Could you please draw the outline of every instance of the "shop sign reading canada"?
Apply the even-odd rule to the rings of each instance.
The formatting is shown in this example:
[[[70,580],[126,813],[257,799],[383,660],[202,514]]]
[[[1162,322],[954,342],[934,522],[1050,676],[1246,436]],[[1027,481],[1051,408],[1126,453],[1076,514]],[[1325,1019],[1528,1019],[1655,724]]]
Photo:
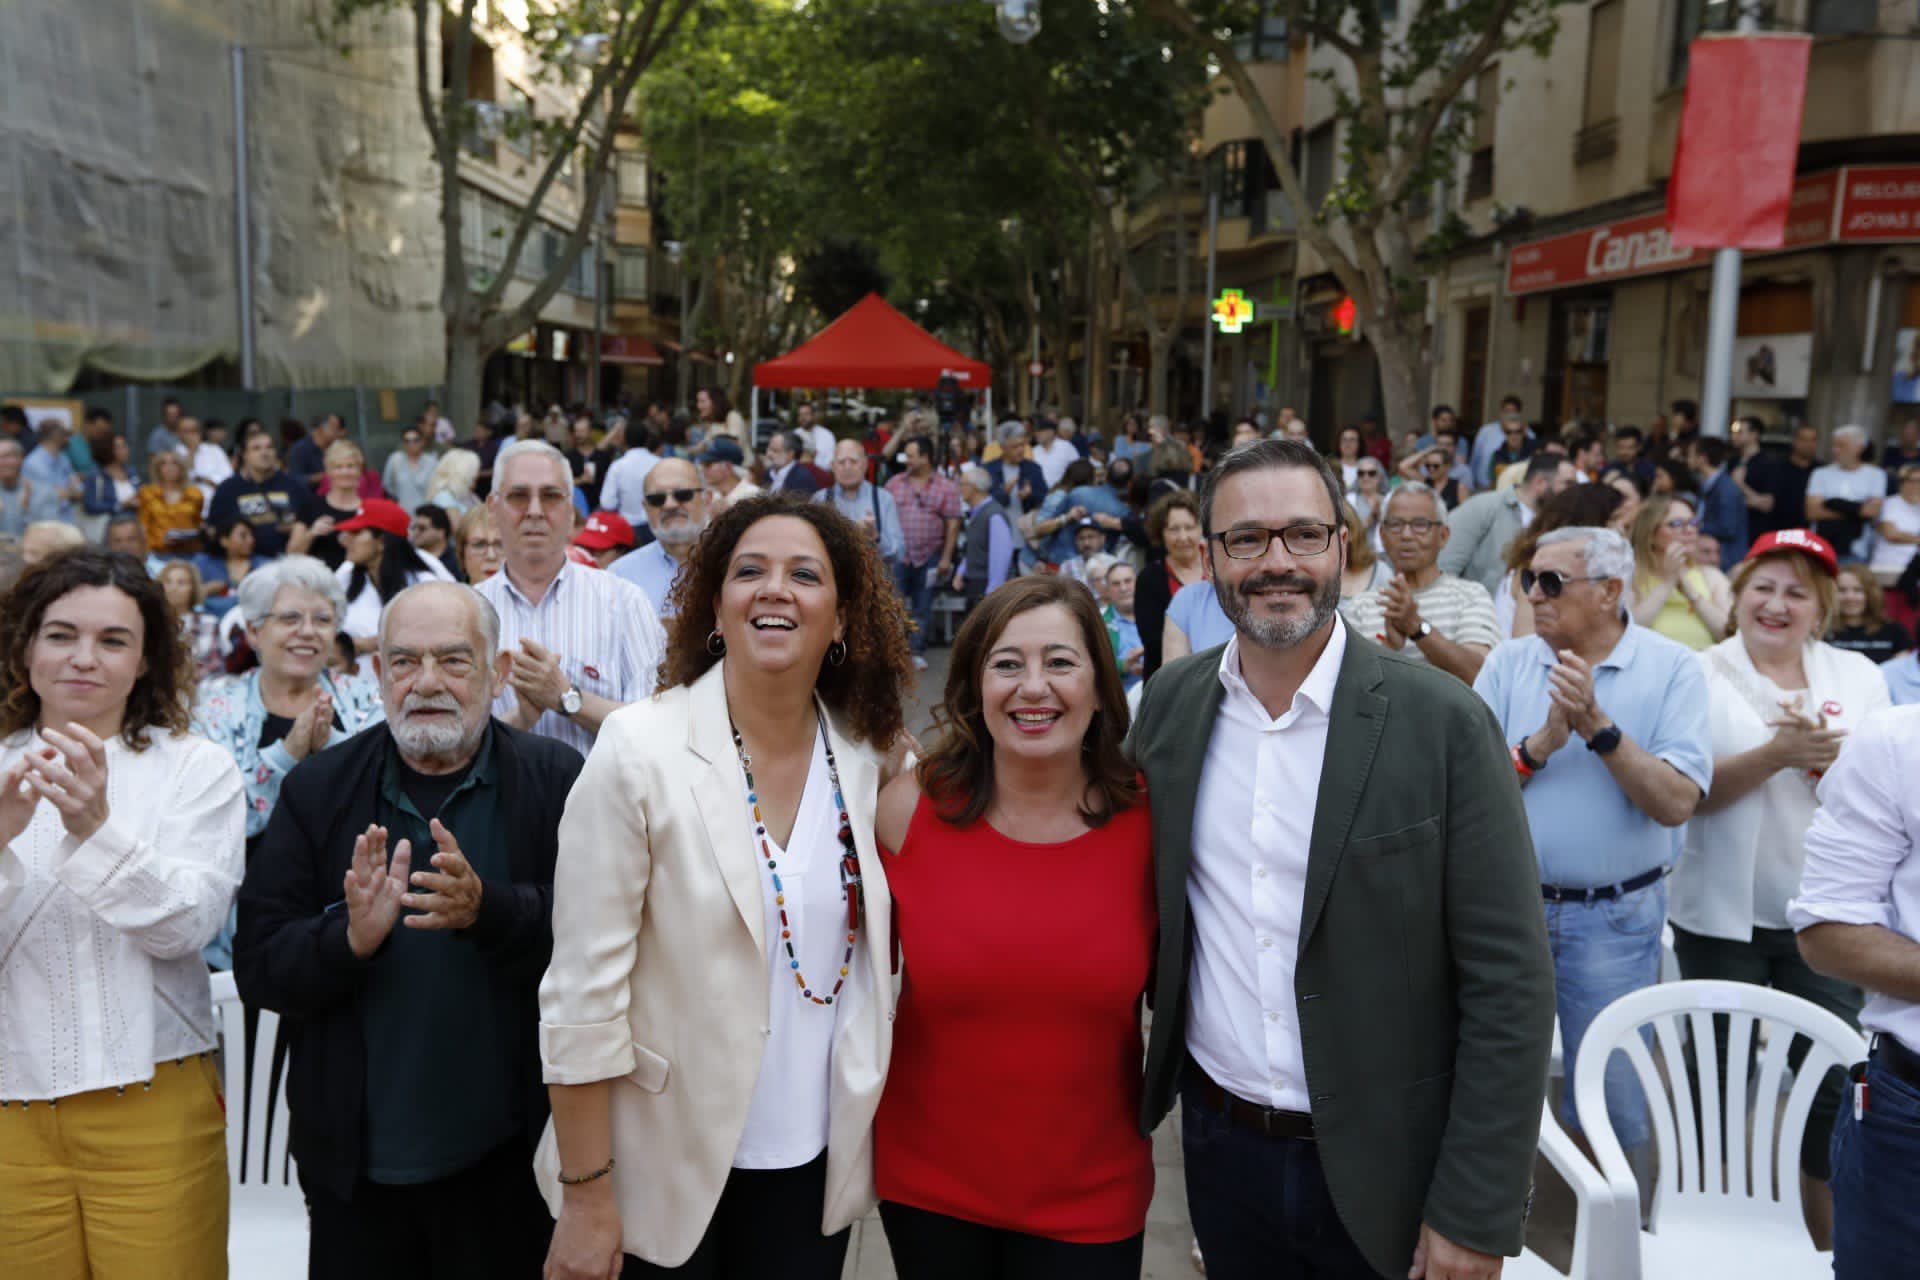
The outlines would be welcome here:
[[[1711,261],[1711,250],[1675,246],[1667,235],[1664,210],[1516,245],[1508,254],[1506,286],[1511,297],[1583,285],[1600,284],[1702,266]],[[1826,243],[1920,240],[1920,165],[1862,167],[1805,175],[1798,179],[1790,202],[1782,252]]]

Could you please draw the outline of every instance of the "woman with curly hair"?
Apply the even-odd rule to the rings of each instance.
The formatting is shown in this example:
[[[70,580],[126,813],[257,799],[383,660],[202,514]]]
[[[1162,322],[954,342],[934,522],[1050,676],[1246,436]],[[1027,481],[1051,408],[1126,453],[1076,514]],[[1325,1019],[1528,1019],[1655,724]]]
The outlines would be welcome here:
[[[956,637],[944,700],[935,713],[944,735],[913,772],[895,779],[881,794],[877,834],[891,891],[904,970],[892,1061],[874,1133],[875,1171],[883,1222],[901,1280],[1137,1279],[1153,1182],[1151,1143],[1137,1129],[1141,1081],[1140,1009],[1151,967],[1156,926],[1149,811],[1142,782],[1122,749],[1129,717],[1121,681],[1093,595],[1069,579],[1042,574],[1009,582],[975,608]]]
[[[545,1274],[551,1280],[687,1275],[720,1280],[838,1280],[852,1223],[872,1205],[871,1129],[891,1046],[890,899],[873,840],[874,812],[890,754],[904,744],[902,690],[912,675],[904,610],[871,539],[832,507],[779,493],[736,503],[713,521],[693,548],[670,597],[675,610],[657,695],[608,716],[566,806],[554,892],[554,955],[541,991],[541,1050],[554,1113],[535,1170],[558,1222]]]
[[[216,746],[187,734],[190,659],[161,588],[128,556],[81,548],[30,569],[0,604],[0,945],[0,1276],[225,1275],[228,1215],[225,1124],[213,1060],[215,1028],[202,950],[224,921],[241,876],[244,804],[239,776]]]

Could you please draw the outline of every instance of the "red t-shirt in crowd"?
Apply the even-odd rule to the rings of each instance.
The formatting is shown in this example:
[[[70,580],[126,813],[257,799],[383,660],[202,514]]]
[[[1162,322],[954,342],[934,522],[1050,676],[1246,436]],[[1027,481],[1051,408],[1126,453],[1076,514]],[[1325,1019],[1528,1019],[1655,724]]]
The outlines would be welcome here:
[[[1124,1240],[1143,1231],[1153,1185],[1151,1142],[1137,1131],[1142,1068],[1141,1003],[1153,958],[1156,924],[1148,805],[1141,803],[1067,843],[1035,844],[1010,839],[982,820],[962,829],[942,821],[923,797],[899,853],[883,852],[904,968],[889,1074],[875,1124],[875,1173],[880,1198],[976,1223],[1078,1244]]]

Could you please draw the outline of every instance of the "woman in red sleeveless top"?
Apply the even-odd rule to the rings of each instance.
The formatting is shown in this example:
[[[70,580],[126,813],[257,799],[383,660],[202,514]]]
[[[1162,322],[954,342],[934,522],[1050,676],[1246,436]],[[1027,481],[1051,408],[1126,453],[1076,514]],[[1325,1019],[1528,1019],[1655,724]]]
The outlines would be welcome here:
[[[890,1070],[875,1124],[875,1172],[882,1217],[900,1280],[1137,1280],[1153,1177],[1150,1141],[1137,1128],[1142,1055],[1140,1014],[1156,929],[1148,813],[1143,784],[1121,751],[1128,715],[1114,655],[1092,596],[1073,580],[1045,575],[1008,582],[974,609],[956,639],[939,723],[945,735],[918,768],[881,792],[877,824],[904,968]]]

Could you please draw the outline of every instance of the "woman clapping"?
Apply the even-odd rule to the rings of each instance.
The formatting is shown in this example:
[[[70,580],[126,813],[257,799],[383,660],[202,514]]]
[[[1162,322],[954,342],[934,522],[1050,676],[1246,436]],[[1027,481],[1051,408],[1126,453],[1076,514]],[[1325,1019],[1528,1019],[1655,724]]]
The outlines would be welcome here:
[[[242,871],[243,802],[239,777],[213,745],[186,734],[188,658],[161,590],[131,558],[84,548],[58,556],[28,572],[0,603],[0,837],[0,1277],[225,1276],[228,1205],[225,1126],[212,1054],[216,1039],[207,974],[198,954],[225,918]]]
[[[566,806],[554,892],[554,953],[541,990],[541,1052],[554,1112],[535,1172],[559,1219],[545,1274],[551,1280],[682,1275],[721,1280],[838,1280],[852,1222],[872,1205],[871,1128],[891,1042],[890,903],[871,834],[884,757],[903,735],[901,691],[911,672],[904,610],[870,538],[831,507],[772,494],[733,504],[698,541],[673,593],[675,616],[659,695],[609,716]]]

